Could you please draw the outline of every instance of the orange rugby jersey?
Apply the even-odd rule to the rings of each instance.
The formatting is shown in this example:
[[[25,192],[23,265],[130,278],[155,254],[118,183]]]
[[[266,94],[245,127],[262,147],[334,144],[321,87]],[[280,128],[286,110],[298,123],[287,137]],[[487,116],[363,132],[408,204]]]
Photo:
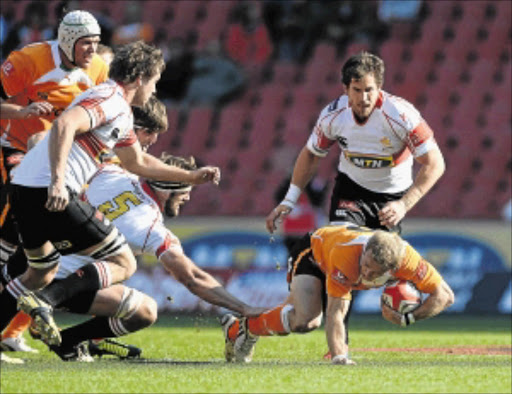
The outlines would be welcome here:
[[[351,299],[351,289],[362,290],[371,288],[360,282],[360,259],[366,243],[373,233],[369,231],[348,229],[344,226],[328,226],[317,230],[311,237],[311,244],[313,255],[319,267],[326,274],[326,284],[327,292],[330,296]],[[432,293],[442,280],[441,276],[433,266],[419,255],[417,251],[407,243],[405,256],[397,270],[392,273],[392,278],[407,280],[413,282],[420,291],[428,294]]]
[[[0,72],[0,79],[6,94],[9,98],[7,102],[24,106],[36,101],[47,101],[53,105],[54,109],[52,114],[42,117],[33,117],[26,119],[2,119],[0,125],[1,145],[26,151],[28,138],[36,133],[49,129],[53,120],[80,94],[86,90],[105,81],[108,77],[108,66],[99,55],[95,55],[88,69],[75,68],[69,71],[63,67],[58,49],[58,41],[49,41],[30,45],[11,53],[1,67]]]

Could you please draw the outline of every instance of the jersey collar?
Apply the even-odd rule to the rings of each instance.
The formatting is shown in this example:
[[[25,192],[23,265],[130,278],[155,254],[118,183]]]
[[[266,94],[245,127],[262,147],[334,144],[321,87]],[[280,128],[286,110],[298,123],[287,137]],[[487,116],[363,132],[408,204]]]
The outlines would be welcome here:
[[[143,190],[147,193],[150,198],[154,200],[154,201],[158,206],[162,213],[164,208],[163,203],[160,202],[154,191],[148,184],[146,181],[142,181],[141,184]]]

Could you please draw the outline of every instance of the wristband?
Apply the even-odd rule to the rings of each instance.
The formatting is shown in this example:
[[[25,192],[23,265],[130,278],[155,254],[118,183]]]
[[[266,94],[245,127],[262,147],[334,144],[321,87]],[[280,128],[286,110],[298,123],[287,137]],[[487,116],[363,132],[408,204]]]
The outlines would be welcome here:
[[[346,354],[340,354],[335,356],[331,358],[331,362],[334,363],[347,359],[348,359],[348,353],[344,353]]]
[[[402,315],[401,322],[401,326],[404,327],[411,325],[415,323],[415,319],[413,314],[410,312]]]
[[[290,184],[288,191],[283,200],[280,204],[285,205],[293,209],[298,200],[302,191],[299,187],[293,184]]]

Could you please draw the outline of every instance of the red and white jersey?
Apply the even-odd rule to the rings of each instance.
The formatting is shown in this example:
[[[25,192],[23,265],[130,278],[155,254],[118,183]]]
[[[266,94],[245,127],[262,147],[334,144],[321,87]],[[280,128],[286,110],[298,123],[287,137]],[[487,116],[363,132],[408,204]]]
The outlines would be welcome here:
[[[124,89],[111,79],[104,83],[90,89],[76,98],[69,107],[80,105],[89,113],[91,125],[90,130],[75,137],[68,157],[65,177],[66,185],[78,193],[96,171],[101,163],[101,158],[110,152],[115,147],[123,147],[132,145],[138,141],[133,129],[133,115],[129,104],[124,97]],[[48,146],[49,132],[42,141],[29,151],[22,162],[13,172],[12,183],[30,187],[48,187],[51,180]]]
[[[396,193],[406,190],[413,182],[412,174],[413,158],[424,155],[436,145],[433,132],[414,106],[405,100],[382,91],[373,111],[364,124],[360,124],[356,121],[348,100],[348,96],[344,95],[333,101],[322,110],[307,144],[308,149],[314,154],[321,157],[326,156],[330,147],[337,141],[341,149],[338,170],[366,189],[382,193]]]
[[[174,249],[182,253],[183,249],[179,240],[170,230],[165,227],[161,208],[152,191],[145,184],[141,184],[136,176],[129,173],[116,165],[110,164],[101,168],[92,178],[84,194],[84,198],[100,211],[106,219],[110,220],[125,237],[134,254],[153,254],[159,259],[167,250]],[[61,279],[74,272],[83,265],[93,261],[92,257],[75,255],[62,256],[57,277]]]

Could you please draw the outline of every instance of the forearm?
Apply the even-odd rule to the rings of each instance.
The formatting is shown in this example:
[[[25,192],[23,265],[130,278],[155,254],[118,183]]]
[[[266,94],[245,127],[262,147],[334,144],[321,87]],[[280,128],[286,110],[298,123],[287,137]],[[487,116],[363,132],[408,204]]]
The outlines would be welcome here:
[[[334,357],[340,355],[348,355],[348,346],[345,342],[346,330],[344,323],[344,318],[347,308],[344,304],[348,301],[338,299],[328,303],[326,322],[326,336],[330,353]]]
[[[66,124],[62,124],[56,120],[52,126],[49,138],[49,154],[52,183],[64,183],[67,159],[69,155],[75,134],[75,130],[74,130]]]
[[[177,167],[166,165],[162,161],[151,155],[143,152],[139,160],[133,160],[123,164],[127,170],[142,177],[156,180],[167,181],[191,183],[193,182],[192,172]]]
[[[191,292],[205,301],[215,305],[223,307],[242,314],[248,306],[229,293],[218,281],[209,274],[198,267],[185,255],[170,250],[160,258],[166,270],[172,275]]]
[[[422,165],[415,178],[413,184],[403,197],[401,199],[407,211],[411,209],[421,200],[440,178],[444,172],[445,168],[444,161],[439,151],[439,154],[434,154],[435,158],[429,160],[426,164]]]
[[[26,114],[22,111],[25,107],[15,104],[7,103],[2,101],[0,109],[0,118],[3,119],[21,119],[26,117]]]
[[[413,311],[413,315],[415,320],[421,320],[425,319],[430,318],[437,315],[454,303],[454,296],[452,291],[450,287],[443,281],[433,293],[429,295],[425,301],[415,310]]]
[[[303,190],[310,181],[314,175],[317,171],[319,163],[320,158],[314,155],[305,147],[304,147],[300,153],[296,161],[293,172],[291,183]]]

